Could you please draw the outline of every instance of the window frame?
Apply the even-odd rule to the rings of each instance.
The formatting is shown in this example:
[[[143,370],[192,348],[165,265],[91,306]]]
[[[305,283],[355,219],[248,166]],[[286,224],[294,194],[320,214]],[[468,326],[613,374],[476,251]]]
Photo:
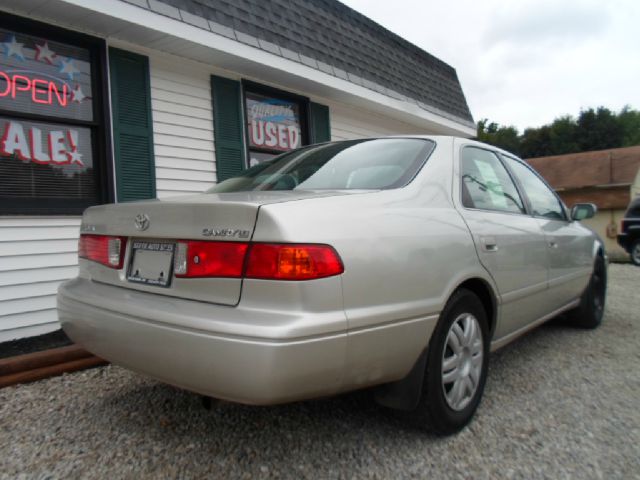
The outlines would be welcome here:
[[[91,153],[94,160],[94,175],[96,176],[98,193],[96,201],[42,197],[21,198],[0,196],[0,216],[13,215],[79,215],[89,206],[113,202],[114,198],[113,162],[106,161],[112,157],[111,148],[109,111],[105,104],[105,100],[110,98],[106,79],[107,65],[106,42],[102,39],[3,12],[0,22],[1,28],[83,48],[89,51],[92,71],[91,87],[92,95],[93,120],[82,120],[8,110],[0,107],[0,116],[12,118],[21,121],[31,121],[62,125],[72,125],[89,129],[91,138]]]
[[[513,215],[530,215],[528,200],[523,194],[520,184],[514,176],[513,172],[508,168],[498,152],[489,148],[473,144],[465,144],[460,147],[458,154],[458,162],[459,170],[458,174],[459,184],[459,198],[460,204],[464,209],[474,211],[486,212]],[[524,212],[517,212],[504,210],[473,207],[469,207],[465,205],[462,197],[463,191],[462,187],[463,183],[463,178],[462,153],[465,148],[473,148],[485,151],[493,154],[500,165],[502,165],[513,184],[519,196],[524,208]]]
[[[568,223],[570,222],[570,215],[568,215],[567,208],[563,201],[557,193],[539,173],[524,161],[511,155],[508,155],[502,152],[497,152],[499,157],[511,175],[525,199],[526,206],[528,213],[531,217],[547,220]],[[511,168],[507,159],[512,160],[520,164],[534,174],[553,195],[558,203],[564,219],[551,218],[540,215],[535,215],[529,196],[527,194],[526,190],[515,173]]]
[[[249,168],[251,150],[262,153],[276,155],[287,153],[280,150],[265,148],[252,148],[250,144],[250,134],[247,119],[247,93],[251,93],[279,98],[288,101],[294,102],[298,104],[300,109],[300,147],[310,145],[311,134],[310,101],[308,97],[296,94],[248,80],[242,78],[241,83],[241,109],[243,128],[243,135],[245,151],[244,166],[245,170]]]

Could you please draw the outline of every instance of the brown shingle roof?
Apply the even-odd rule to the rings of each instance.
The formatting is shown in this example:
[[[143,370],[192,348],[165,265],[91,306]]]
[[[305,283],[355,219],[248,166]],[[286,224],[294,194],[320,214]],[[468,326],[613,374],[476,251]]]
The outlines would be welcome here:
[[[629,185],[633,183],[640,167],[640,145],[630,147],[553,156],[532,158],[525,160],[538,171],[554,189],[563,190],[568,190],[594,186],[619,185]]]

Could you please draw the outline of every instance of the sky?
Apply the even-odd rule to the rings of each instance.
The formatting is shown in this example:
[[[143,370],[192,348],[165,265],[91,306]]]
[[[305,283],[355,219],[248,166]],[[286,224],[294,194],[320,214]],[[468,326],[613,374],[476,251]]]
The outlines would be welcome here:
[[[351,7],[454,67],[460,80],[475,121],[485,118],[503,125],[515,125],[521,133],[525,128],[544,125],[563,115],[577,116],[581,109],[602,105],[618,112],[625,104],[640,110],[640,0],[392,0],[340,0]]]

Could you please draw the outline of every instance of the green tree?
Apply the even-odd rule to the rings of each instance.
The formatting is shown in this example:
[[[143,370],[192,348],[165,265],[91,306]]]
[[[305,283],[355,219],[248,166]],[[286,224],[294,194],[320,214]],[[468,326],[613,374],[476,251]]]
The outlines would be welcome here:
[[[577,121],[577,140],[580,151],[589,151],[620,147],[625,146],[623,142],[624,134],[621,123],[616,114],[607,108],[603,107],[598,107],[596,111],[592,108],[581,111]]]
[[[517,128],[513,126],[500,126],[494,122],[488,123],[488,119],[483,119],[478,122],[477,133],[477,138],[481,141],[491,144],[518,155],[520,154],[520,143],[519,134]]]
[[[478,140],[494,145],[517,154],[524,158],[565,154],[570,153],[640,145],[640,112],[626,105],[618,114],[605,107],[600,107],[581,110],[577,118],[567,115],[557,118],[549,124],[534,128],[528,128],[520,135],[516,127],[510,126],[502,126],[485,118],[477,123],[477,136]]]
[[[627,146],[640,145],[640,111],[632,110],[627,104],[618,115],[618,119],[621,124],[621,126],[623,133],[623,145]]]
[[[524,132],[521,138],[521,143],[520,150],[522,158],[528,158],[551,155],[553,154],[551,148],[551,127],[548,125],[537,128],[527,128]]]
[[[564,154],[579,151],[580,147],[577,140],[578,133],[576,120],[571,116],[567,115],[554,120],[550,127],[549,136],[549,153],[555,155]]]

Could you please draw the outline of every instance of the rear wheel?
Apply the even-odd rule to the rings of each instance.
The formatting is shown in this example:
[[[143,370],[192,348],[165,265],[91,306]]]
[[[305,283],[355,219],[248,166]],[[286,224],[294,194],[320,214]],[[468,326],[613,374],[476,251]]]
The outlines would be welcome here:
[[[607,275],[606,267],[604,258],[598,254],[595,261],[593,271],[588,285],[581,298],[580,305],[575,309],[568,313],[570,321],[575,325],[582,328],[592,329],[597,327],[601,324],[604,314],[604,310],[606,297]]]
[[[429,347],[426,370],[421,397],[418,406],[412,413],[413,420],[440,434],[451,434],[457,432],[469,423],[479,405],[484,389],[488,367],[489,341],[487,316],[482,303],[475,294],[465,289],[460,289],[454,294],[445,307],[431,339]]]
[[[631,247],[630,252],[631,261],[637,266],[640,266],[640,239],[634,242]]]

